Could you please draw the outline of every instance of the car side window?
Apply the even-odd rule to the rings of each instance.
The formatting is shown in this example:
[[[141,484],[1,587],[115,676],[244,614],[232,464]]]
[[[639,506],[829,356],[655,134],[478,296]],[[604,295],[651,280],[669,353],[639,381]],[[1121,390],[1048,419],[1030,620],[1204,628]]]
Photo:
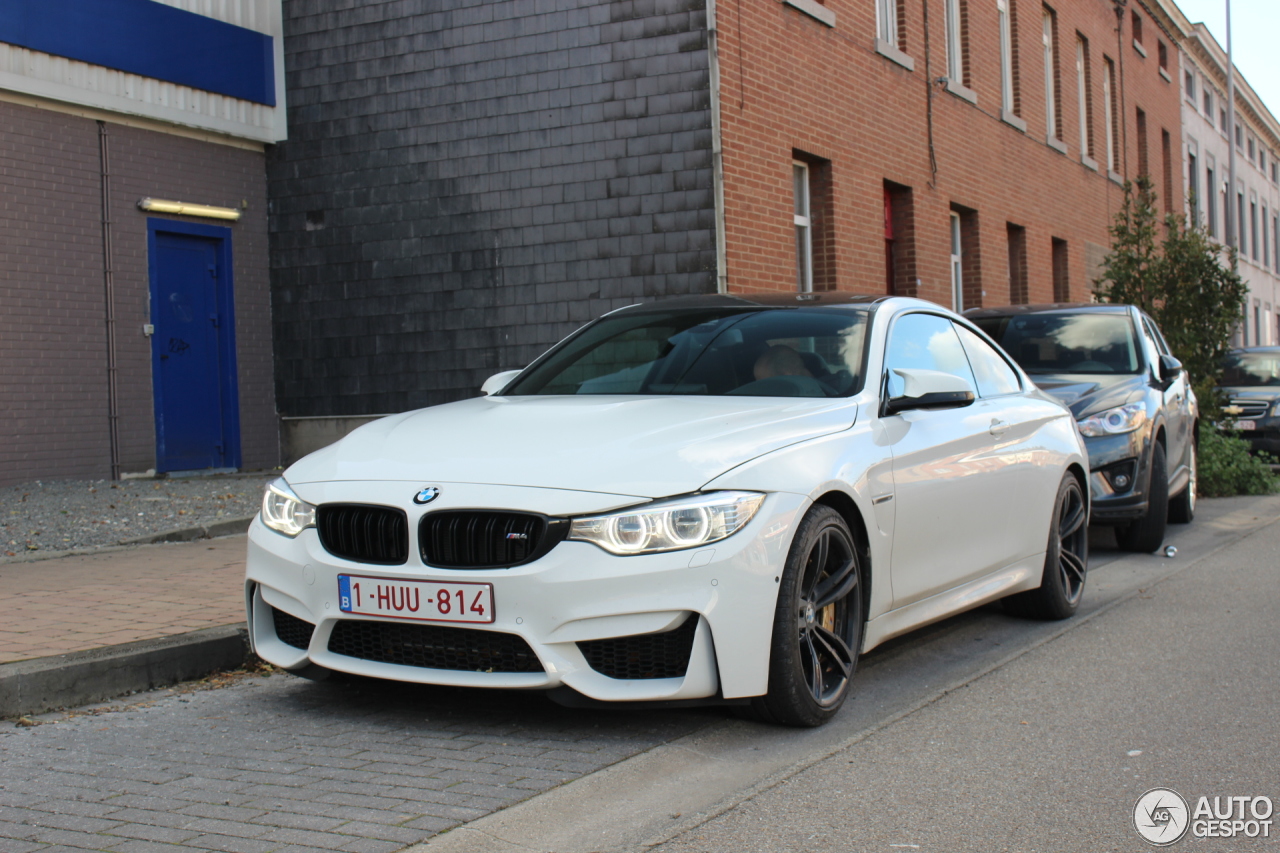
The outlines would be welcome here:
[[[1170,351],[1160,332],[1152,320],[1144,315],[1143,318],[1143,324],[1147,334],[1155,343],[1157,350],[1160,354],[1169,354]]]
[[[1021,392],[1021,384],[1016,373],[1004,358],[985,341],[966,327],[956,324],[956,328],[975,375],[977,392],[980,397],[992,397]]]
[[[888,398],[902,396],[904,381],[892,371],[896,368],[934,370],[952,374],[963,378],[974,388],[977,384],[961,343],[952,324],[948,319],[933,314],[915,313],[898,317],[891,331],[885,361],[888,378]]]

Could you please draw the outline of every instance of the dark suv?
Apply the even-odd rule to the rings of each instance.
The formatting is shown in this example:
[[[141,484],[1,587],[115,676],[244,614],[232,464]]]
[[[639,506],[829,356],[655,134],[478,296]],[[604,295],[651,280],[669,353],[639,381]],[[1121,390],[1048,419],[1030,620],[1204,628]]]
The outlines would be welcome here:
[[[970,310],[965,315],[1004,348],[1043,390],[1057,397],[1073,412],[1088,449],[1091,470],[1092,522],[1114,525],[1121,548],[1137,552],[1153,552],[1162,545],[1167,522],[1189,523],[1195,510],[1197,401],[1181,363],[1172,356],[1155,322],[1135,306],[1100,304],[1053,304]]]
[[[1249,441],[1254,451],[1264,451],[1274,456],[1280,456],[1280,347],[1255,347],[1232,350],[1225,358],[1220,386],[1229,399],[1229,405],[1224,408],[1225,420],[1240,433],[1240,437]]]

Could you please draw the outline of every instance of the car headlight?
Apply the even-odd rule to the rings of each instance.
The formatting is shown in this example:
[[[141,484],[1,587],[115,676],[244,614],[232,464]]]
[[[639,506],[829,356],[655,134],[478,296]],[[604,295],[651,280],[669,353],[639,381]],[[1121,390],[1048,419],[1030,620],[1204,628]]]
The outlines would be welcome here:
[[[591,542],[614,554],[629,555],[670,551],[701,546],[726,538],[745,526],[759,509],[765,496],[754,492],[721,491],[660,502],[605,515],[572,520],[568,539]]]
[[[295,537],[305,529],[315,526],[316,507],[301,500],[292,490],[284,479],[279,478],[268,485],[263,498],[261,514],[264,524],[275,531],[290,537]]]
[[[1145,423],[1147,415],[1145,405],[1140,402],[1106,410],[1077,422],[1082,436],[1093,437],[1121,434],[1135,430]]]

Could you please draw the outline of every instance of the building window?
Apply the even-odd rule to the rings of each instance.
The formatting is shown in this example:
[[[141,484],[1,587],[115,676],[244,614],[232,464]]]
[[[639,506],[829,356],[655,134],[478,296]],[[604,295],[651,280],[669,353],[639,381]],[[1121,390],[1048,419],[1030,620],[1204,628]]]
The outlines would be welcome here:
[[[1192,227],[1200,227],[1198,175],[1197,158],[1196,153],[1188,151],[1188,178],[1187,191],[1190,216]]]
[[[885,181],[883,185],[885,225],[885,243],[886,293],[913,296],[917,295],[917,273],[914,246],[915,231],[911,188]]]
[[[1104,57],[1103,97],[1104,101],[1107,158],[1107,170],[1112,173],[1116,173],[1119,160],[1119,133],[1117,125],[1117,113],[1115,101],[1116,95],[1114,62],[1109,58]]]
[[[996,0],[999,19],[1002,107],[1008,113],[1017,114],[1014,53],[1014,26],[1012,0]]]
[[[1061,303],[1071,301],[1068,270],[1068,244],[1064,239],[1052,238],[1052,254],[1054,301]]]
[[[1203,109],[1204,115],[1212,122],[1213,114],[1213,100],[1214,100],[1212,91],[1206,86],[1203,91]]]
[[[1193,106],[1196,102],[1195,85],[1195,75],[1193,71],[1189,69],[1184,72],[1184,96]]]
[[[1258,152],[1258,166],[1265,176],[1266,170],[1266,166],[1267,152],[1265,148],[1259,147]]]
[[[961,232],[961,218],[959,212],[951,211],[949,220],[950,232],[950,260],[952,307],[957,312],[964,310],[963,286],[963,259]]]
[[[1250,256],[1256,263],[1260,257],[1259,249],[1258,204],[1256,199],[1250,199]]]
[[[1265,267],[1270,265],[1270,243],[1267,230],[1268,216],[1267,207],[1264,201],[1261,206],[1261,233],[1262,265]]]
[[[1143,45],[1143,36],[1142,19],[1135,9],[1131,14],[1133,41],[1138,45]]]
[[[1233,230],[1235,234],[1238,249],[1240,256],[1244,257],[1248,256],[1246,241],[1245,218],[1245,200],[1243,190],[1238,190],[1237,195],[1237,207]]]
[[[945,0],[945,28],[947,56],[947,75],[951,81],[961,84],[965,84],[965,66],[962,39],[961,0]]]
[[[1206,168],[1206,200],[1205,205],[1207,217],[1207,225],[1209,237],[1218,238],[1217,223],[1217,203],[1215,197],[1214,169],[1211,165]]]
[[[1235,144],[1237,148],[1243,151],[1243,135],[1242,128],[1239,124],[1235,124]]]
[[[1225,108],[1221,107],[1219,109],[1219,128],[1224,137],[1227,133],[1227,117]]]
[[[810,176],[808,164],[796,161],[793,164],[794,223],[795,231],[797,291],[804,293],[813,292],[812,236],[810,209]]]
[[[1280,177],[1280,170],[1274,157],[1272,158],[1271,173],[1271,179],[1273,183],[1278,183],[1278,177]]]
[[[1280,274],[1280,214],[1273,213],[1272,220],[1272,226],[1273,246],[1275,250],[1273,253],[1273,266],[1276,272]]]
[[[1087,40],[1077,33],[1076,56],[1076,66],[1078,97],[1078,106],[1081,153],[1094,158],[1092,103],[1090,84],[1091,80],[1089,65]]]
[[[1173,195],[1174,187],[1172,170],[1173,166],[1172,161],[1171,136],[1168,131],[1162,129],[1161,134],[1162,174],[1163,181],[1164,209],[1166,214],[1173,212]]]
[[[1061,140],[1062,135],[1059,121],[1058,94],[1056,36],[1056,15],[1050,8],[1044,7],[1042,18],[1042,37],[1044,60],[1046,119],[1047,135],[1051,138]]]
[[[1136,139],[1138,163],[1138,176],[1150,176],[1148,154],[1146,112],[1140,108],[1136,108]]]
[[[1026,228],[1012,223],[1007,223],[1009,296],[1010,304],[1026,304],[1030,301],[1029,296],[1026,241]]]
[[[1168,52],[1167,45],[1162,41],[1158,40],[1157,42],[1158,64],[1159,68],[1167,72],[1168,70]]]
[[[878,37],[883,41],[895,47],[901,49],[899,42],[899,27],[898,0],[877,0],[877,13]]]

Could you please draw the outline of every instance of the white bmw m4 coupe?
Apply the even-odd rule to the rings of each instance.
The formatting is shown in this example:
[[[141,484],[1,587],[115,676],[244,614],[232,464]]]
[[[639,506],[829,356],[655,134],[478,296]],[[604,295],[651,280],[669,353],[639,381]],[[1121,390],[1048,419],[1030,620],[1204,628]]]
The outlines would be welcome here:
[[[258,656],[310,678],[338,672],[437,685],[548,690],[564,704],[701,702],[746,705],[763,721],[811,727],[829,720],[844,702],[860,654],[913,629],[1000,598],[1012,612],[1035,618],[1068,618],[1080,603],[1087,571],[1088,457],[1070,412],[1036,387],[1006,355],[969,321],[923,300],[826,294],[683,297],[620,309],[586,325],[524,369],[493,376],[477,398],[382,418],[292,465],[268,489],[249,535],[246,592],[251,641]]]

